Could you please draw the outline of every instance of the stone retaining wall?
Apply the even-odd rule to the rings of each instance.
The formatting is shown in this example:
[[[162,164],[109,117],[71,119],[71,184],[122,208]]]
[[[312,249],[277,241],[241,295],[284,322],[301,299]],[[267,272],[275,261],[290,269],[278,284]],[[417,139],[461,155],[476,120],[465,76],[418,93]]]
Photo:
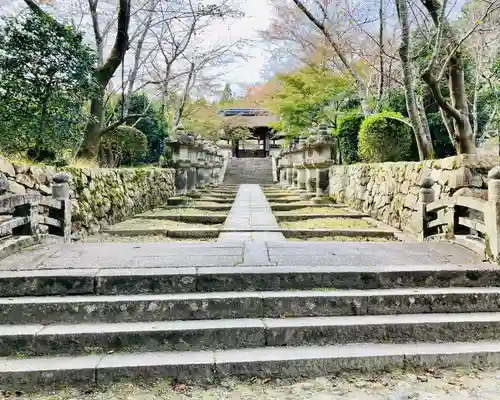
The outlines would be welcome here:
[[[173,169],[148,168],[126,169],[95,169],[63,168],[72,175],[71,183],[72,213],[72,234],[75,239],[89,234],[98,232],[102,227],[119,222],[138,213],[155,207],[163,203],[174,194],[174,180],[175,174]],[[50,182],[57,169],[47,166],[31,166],[12,163],[0,157],[0,172],[6,175],[9,181],[8,192],[20,194],[36,191],[45,196],[51,196]]]
[[[419,190],[422,179],[430,177],[434,182],[435,199],[453,196],[472,196],[487,199],[487,174],[489,170],[500,163],[500,156],[481,156],[463,155],[439,160],[429,160],[422,162],[406,162],[371,164],[359,164],[330,167],[329,193],[339,201],[364,212],[396,228],[417,234],[420,224],[420,217],[416,212]]]

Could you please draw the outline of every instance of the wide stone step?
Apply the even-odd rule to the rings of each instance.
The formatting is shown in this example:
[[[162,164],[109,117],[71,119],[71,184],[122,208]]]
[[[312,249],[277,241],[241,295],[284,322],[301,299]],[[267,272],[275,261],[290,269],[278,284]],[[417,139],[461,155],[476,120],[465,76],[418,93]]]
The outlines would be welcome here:
[[[242,319],[146,322],[106,324],[0,326],[0,357],[18,356],[79,355],[103,352],[190,351],[212,349],[219,349],[316,345],[330,345],[356,343],[415,343],[420,341],[431,342],[455,342],[493,340],[497,339],[500,326],[500,313],[470,313],[466,314],[435,314],[290,318],[282,319]]]
[[[148,295],[85,296],[49,297],[25,297],[0,299],[0,323],[5,325],[40,324],[115,323],[238,318],[276,318],[371,315],[438,313],[475,312],[500,312],[500,288],[459,288],[420,288],[360,290],[287,291],[279,292],[227,292]]]
[[[500,269],[492,264],[464,265],[438,265],[362,266],[326,266],[322,267],[300,266],[283,266],[271,267],[267,266],[223,267],[144,268],[58,269],[16,271],[0,271],[0,297],[59,295],[77,295],[90,294],[99,295],[204,292],[225,292],[272,291],[330,289],[368,289],[444,287],[500,287]]]
[[[287,378],[324,376],[353,370],[367,372],[383,371],[389,369],[411,367],[425,367],[440,368],[444,367],[498,365],[500,361],[500,341],[486,341],[474,343],[438,343],[380,344],[366,343],[326,346],[270,347],[208,351],[162,352],[119,354],[102,354],[86,356],[43,358],[33,357],[13,359],[4,359],[0,364],[0,389],[13,391],[43,386],[48,387],[58,387],[77,386],[88,388],[97,384],[102,385],[112,384],[121,379],[139,378],[144,381],[168,377],[179,382],[191,382],[208,383],[228,377],[270,377]]]

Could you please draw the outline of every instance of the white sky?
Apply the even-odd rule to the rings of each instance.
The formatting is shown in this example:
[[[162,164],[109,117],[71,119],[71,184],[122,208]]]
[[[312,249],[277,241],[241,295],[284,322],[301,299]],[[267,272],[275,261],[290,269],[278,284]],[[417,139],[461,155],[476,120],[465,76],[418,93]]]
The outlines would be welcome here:
[[[246,16],[229,27],[229,33],[235,37],[246,38],[257,41],[259,40],[259,31],[266,29],[270,23],[271,13],[270,0],[242,0],[242,8]],[[261,43],[255,43],[247,52],[249,59],[242,62],[240,66],[236,68],[228,74],[226,78],[228,83],[243,84],[251,84],[262,80],[261,75],[262,71],[265,66],[268,55]]]

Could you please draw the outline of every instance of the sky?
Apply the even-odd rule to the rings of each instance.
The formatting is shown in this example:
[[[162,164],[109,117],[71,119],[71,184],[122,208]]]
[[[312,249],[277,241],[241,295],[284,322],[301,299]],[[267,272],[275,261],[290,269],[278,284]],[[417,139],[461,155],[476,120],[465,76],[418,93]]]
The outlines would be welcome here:
[[[265,66],[269,56],[265,49],[263,44],[259,42],[259,31],[266,29],[270,23],[271,15],[271,8],[268,0],[242,0],[241,7],[246,16],[241,20],[234,23],[229,28],[229,33],[235,37],[247,38],[257,42],[247,49],[248,60],[242,63],[236,68],[229,72],[226,76],[227,82],[241,85],[245,83],[251,84],[262,80],[261,74]],[[223,32],[226,28],[222,25],[219,29]]]

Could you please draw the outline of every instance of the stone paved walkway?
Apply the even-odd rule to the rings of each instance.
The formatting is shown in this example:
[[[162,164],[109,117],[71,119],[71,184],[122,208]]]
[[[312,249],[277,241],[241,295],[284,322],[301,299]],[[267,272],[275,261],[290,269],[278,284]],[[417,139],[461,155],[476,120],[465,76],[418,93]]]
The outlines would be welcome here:
[[[90,274],[96,274],[100,271],[113,269],[128,270],[147,268],[192,268],[203,267],[274,266],[347,267],[356,266],[371,267],[387,265],[400,265],[477,264],[483,261],[480,256],[460,246],[444,242],[429,242],[425,243],[411,242],[288,242],[280,232],[266,232],[266,229],[276,229],[278,224],[269,204],[260,186],[255,184],[245,184],[240,186],[235,200],[223,228],[239,230],[236,232],[226,232],[221,234],[217,242],[112,243],[85,243],[38,245],[0,261],[0,271],[43,270],[85,270]]]
[[[278,232],[253,232],[251,231],[270,229],[279,229],[279,226],[273,214],[270,206],[260,186],[256,184],[244,184],[239,187],[237,195],[223,227],[225,229],[229,229],[248,230],[248,232],[222,233],[219,237],[219,241],[251,241],[266,242],[285,241],[283,234]]]

